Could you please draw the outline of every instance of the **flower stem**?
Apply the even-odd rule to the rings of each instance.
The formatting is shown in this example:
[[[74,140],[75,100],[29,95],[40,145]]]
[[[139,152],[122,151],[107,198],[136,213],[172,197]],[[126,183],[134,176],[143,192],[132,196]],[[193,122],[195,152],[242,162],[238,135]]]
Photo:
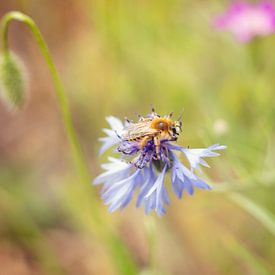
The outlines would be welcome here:
[[[61,112],[62,118],[71,149],[72,154],[72,158],[76,167],[76,171],[81,181],[87,183],[86,187],[90,185],[90,177],[88,167],[86,164],[85,160],[74,126],[67,96],[55,65],[46,43],[39,29],[33,19],[22,13],[17,11],[13,11],[5,14],[1,21],[0,31],[0,42],[1,40],[3,54],[9,54],[8,37],[8,32],[9,26],[12,21],[18,21],[24,23],[29,27],[35,38],[42,53],[52,77],[55,90]],[[100,211],[96,204],[96,200],[93,200],[93,213],[90,214],[93,216],[94,223],[93,224],[97,231],[97,235],[104,243],[113,255],[116,266],[119,271],[119,274],[136,274],[136,264],[129,254],[127,248],[117,235],[118,235],[100,215]],[[90,188],[88,193],[92,193],[92,188]]]
[[[8,31],[10,23],[14,20],[17,21],[22,22],[28,26],[32,32],[43,55],[52,77],[57,97],[61,111],[62,118],[64,123],[67,136],[69,140],[70,145],[72,152],[72,157],[79,175],[84,182],[89,182],[89,175],[88,168],[85,161],[84,156],[82,151],[73,125],[72,118],[70,111],[68,100],[66,96],[65,91],[54,63],[48,48],[39,29],[33,20],[33,19],[26,15],[16,11],[6,13],[2,19],[1,26],[1,33],[2,49],[4,54],[9,54],[8,39]]]

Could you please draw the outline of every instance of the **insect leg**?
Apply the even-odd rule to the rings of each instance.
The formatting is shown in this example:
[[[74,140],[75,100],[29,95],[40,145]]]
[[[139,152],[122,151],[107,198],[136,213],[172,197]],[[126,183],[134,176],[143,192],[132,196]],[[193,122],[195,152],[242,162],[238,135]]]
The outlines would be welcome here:
[[[166,149],[166,157],[169,158],[169,152],[167,147],[165,147]]]
[[[158,159],[160,159],[160,139],[158,135],[154,137],[154,143],[156,147],[156,154]]]
[[[140,142],[141,149],[143,149],[146,145],[148,141],[152,139],[153,138],[149,136],[145,136]]]

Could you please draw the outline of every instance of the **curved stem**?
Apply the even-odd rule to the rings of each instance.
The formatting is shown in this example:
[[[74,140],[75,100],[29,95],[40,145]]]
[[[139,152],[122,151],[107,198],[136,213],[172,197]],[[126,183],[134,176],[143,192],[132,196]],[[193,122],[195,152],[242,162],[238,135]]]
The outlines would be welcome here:
[[[16,11],[6,13],[1,21],[1,27],[0,40],[2,43],[2,50],[4,54],[9,54],[8,39],[8,31],[10,23],[14,20],[26,24],[30,29],[34,36],[43,55],[52,77],[61,112],[62,117],[65,127],[66,132],[72,152],[72,157],[78,174],[79,174],[81,181],[90,184],[90,178],[89,173],[81,147],[74,127],[67,97],[58,73],[48,48],[40,31],[33,19],[26,15]],[[103,241],[112,254],[120,274],[136,274],[136,265],[135,263],[129,254],[126,247],[123,242],[111,228],[105,220],[101,217],[100,212],[96,204],[92,200],[93,206],[93,213],[92,213],[97,236]],[[92,188],[88,190],[92,193]]]
[[[10,23],[14,20],[22,22],[28,26],[32,32],[40,48],[50,72],[52,77],[56,93],[61,111],[62,118],[64,123],[67,136],[69,140],[70,146],[72,150],[72,157],[76,167],[77,172],[82,180],[89,183],[89,175],[88,168],[85,161],[73,124],[69,106],[68,100],[66,96],[65,91],[54,63],[48,48],[39,29],[33,20],[28,16],[19,12],[13,11],[14,12],[9,12],[3,17],[1,29],[2,31],[1,35],[2,47],[4,54],[8,54],[9,50],[8,43],[8,31]]]

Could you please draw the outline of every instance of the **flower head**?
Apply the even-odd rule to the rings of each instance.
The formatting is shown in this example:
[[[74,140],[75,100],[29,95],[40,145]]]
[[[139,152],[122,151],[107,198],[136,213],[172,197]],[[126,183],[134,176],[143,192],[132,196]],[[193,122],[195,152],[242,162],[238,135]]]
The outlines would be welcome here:
[[[141,117],[138,122],[134,123],[127,120],[124,125],[119,119],[112,117],[106,117],[112,129],[103,129],[107,136],[100,139],[103,143],[100,154],[116,144],[116,151],[121,154],[121,158],[117,158],[109,157],[109,162],[101,166],[106,171],[95,178],[94,184],[104,184],[102,191],[102,198],[109,207],[110,212],[123,208],[128,205],[132,198],[135,190],[139,189],[136,205],[138,207],[144,204],[145,213],[155,210],[159,216],[165,214],[165,204],[169,204],[170,200],[165,185],[165,177],[169,171],[172,184],[172,189],[178,198],[181,198],[184,191],[192,195],[195,187],[203,189],[212,189],[200,177],[195,174],[195,170],[200,170],[200,165],[210,167],[203,158],[216,156],[220,155],[215,151],[227,148],[218,144],[213,145],[207,148],[197,149],[193,149],[185,148],[171,143],[176,140],[181,131],[181,119],[174,121],[171,119],[171,115],[167,116],[161,117],[153,111],[146,117]],[[177,155],[184,154],[190,164],[189,168],[182,164]]]
[[[274,4],[270,1],[263,1],[257,4],[252,4],[244,2],[236,2],[229,7],[229,9],[222,15],[216,18],[215,22],[215,26],[219,29],[226,30],[232,33],[238,41],[243,42],[248,42],[252,39],[257,36],[265,36],[271,34],[275,32],[275,8]]]

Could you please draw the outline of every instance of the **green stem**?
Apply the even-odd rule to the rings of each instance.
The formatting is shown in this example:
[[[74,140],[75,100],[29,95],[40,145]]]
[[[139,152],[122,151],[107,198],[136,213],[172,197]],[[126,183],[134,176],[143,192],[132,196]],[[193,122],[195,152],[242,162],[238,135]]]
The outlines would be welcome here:
[[[86,183],[90,184],[90,176],[80,144],[78,141],[77,135],[74,127],[67,97],[58,73],[48,48],[39,29],[34,21],[28,16],[20,12],[12,11],[4,15],[1,22],[1,30],[0,37],[2,44],[2,48],[3,54],[9,54],[8,39],[8,29],[10,24],[13,20],[21,22],[27,25],[30,29],[34,36],[43,55],[52,77],[61,112],[62,118],[64,123],[67,136],[68,137],[72,153],[72,157],[78,174],[81,180]],[[94,199],[93,206],[93,211],[94,225],[97,230],[97,234],[110,250],[112,254],[120,274],[135,274],[137,269],[135,263],[129,254],[127,248],[114,231],[109,227],[108,223],[103,220]]]
[[[85,161],[73,124],[72,117],[70,111],[68,100],[66,96],[65,91],[54,63],[48,48],[39,29],[33,20],[28,16],[19,12],[13,11],[8,13],[2,18],[1,35],[2,45],[2,49],[4,54],[9,54],[8,39],[8,31],[10,23],[14,20],[17,21],[22,22],[28,26],[32,32],[34,36],[43,55],[52,77],[56,93],[61,111],[62,118],[64,123],[67,136],[69,140],[70,146],[72,150],[72,157],[76,167],[78,173],[83,181],[89,182],[89,175],[88,168]]]

